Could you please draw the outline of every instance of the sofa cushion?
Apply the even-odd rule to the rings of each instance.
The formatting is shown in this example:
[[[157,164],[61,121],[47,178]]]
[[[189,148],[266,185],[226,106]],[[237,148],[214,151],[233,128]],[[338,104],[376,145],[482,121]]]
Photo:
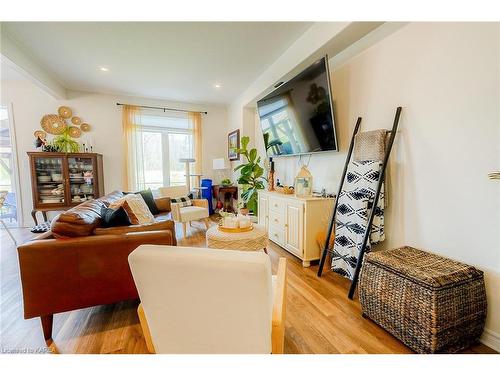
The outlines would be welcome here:
[[[111,203],[123,197],[122,193],[118,191],[113,192],[100,198],[93,200],[84,202],[79,205],[68,210],[58,215],[52,220],[51,227],[51,232],[55,238],[88,236],[92,234],[94,230],[101,222],[101,214],[102,208],[107,206]]]
[[[195,220],[197,220],[208,217],[208,209],[204,207],[190,206],[186,207],[181,207],[180,210],[182,221],[185,222]]]
[[[159,221],[149,224],[138,225],[134,225],[115,227],[107,227],[109,228],[99,227],[95,228],[94,233],[96,235],[108,235],[110,234],[115,235],[119,235],[134,232],[140,232],[162,230],[171,230],[173,227],[173,223],[170,221]]]
[[[173,220],[171,212],[162,212],[158,215],[155,215],[155,220],[156,222],[169,220]]]

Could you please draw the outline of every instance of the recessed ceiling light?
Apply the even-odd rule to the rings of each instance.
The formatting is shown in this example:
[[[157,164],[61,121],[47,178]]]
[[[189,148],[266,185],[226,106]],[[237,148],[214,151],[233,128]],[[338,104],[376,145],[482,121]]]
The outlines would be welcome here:
[[[218,89],[222,87],[223,86],[219,83],[215,83],[214,86],[214,87]]]
[[[99,67],[99,70],[104,72],[108,72],[110,70],[106,67]]]

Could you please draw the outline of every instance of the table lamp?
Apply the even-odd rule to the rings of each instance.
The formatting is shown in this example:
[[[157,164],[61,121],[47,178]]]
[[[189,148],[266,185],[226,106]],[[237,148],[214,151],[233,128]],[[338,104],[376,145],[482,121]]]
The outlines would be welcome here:
[[[228,164],[225,158],[217,158],[212,160],[212,168],[217,172],[216,176],[220,184],[220,181],[226,177],[225,175],[225,171],[229,169]]]

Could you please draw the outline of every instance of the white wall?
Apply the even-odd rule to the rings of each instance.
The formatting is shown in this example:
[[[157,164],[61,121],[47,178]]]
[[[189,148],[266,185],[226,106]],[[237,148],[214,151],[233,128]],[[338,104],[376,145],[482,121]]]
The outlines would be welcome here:
[[[40,120],[43,115],[49,113],[56,113],[59,106],[66,105],[72,108],[73,112],[91,125],[94,148],[94,152],[103,154],[105,193],[122,188],[122,167],[123,155],[122,138],[121,107],[117,106],[117,102],[208,111],[208,115],[202,115],[203,157],[203,169],[204,177],[213,178],[212,171],[212,158],[223,157],[226,153],[225,135],[219,130],[227,128],[227,115],[225,106],[196,105],[185,103],[175,103],[158,100],[68,91],[66,100],[56,100],[28,81],[1,81],[1,97],[2,103],[12,103],[17,142],[17,149],[20,168],[21,194],[23,205],[23,214],[26,227],[32,225],[30,213],[32,208],[32,201],[29,170],[29,162],[26,152],[35,150],[33,132],[40,128]]]
[[[387,240],[384,246],[391,247],[405,244],[429,250],[477,266],[486,272],[489,308],[487,327],[494,332],[500,333],[500,199],[500,183],[487,179],[487,172],[500,169],[500,118],[499,114],[500,96],[500,28],[499,24],[482,24],[412,23],[333,71],[332,81],[337,106],[342,152],[331,159],[337,162],[344,159],[347,142],[357,116],[363,116],[363,129],[390,128],[395,108],[400,104],[403,108],[400,131],[397,137],[391,168],[391,203],[387,213]],[[322,164],[326,170],[329,161],[325,160]]]
[[[489,308],[486,334],[482,340],[500,351],[500,238],[500,182],[487,179],[488,172],[500,169],[500,25],[496,23],[410,23],[340,66],[335,66],[335,57],[330,60],[333,94],[335,101],[340,152],[312,155],[310,169],[314,177],[314,188],[319,190],[323,187],[332,192],[337,190],[352,131],[357,117],[363,116],[362,130],[391,127],[396,106],[404,107],[389,169],[390,205],[386,212],[386,227],[387,239],[379,248],[390,248],[407,244],[477,266],[485,272]],[[291,185],[298,170],[298,157],[276,159],[276,177]],[[254,132],[256,143],[263,154],[261,130],[256,125]]]

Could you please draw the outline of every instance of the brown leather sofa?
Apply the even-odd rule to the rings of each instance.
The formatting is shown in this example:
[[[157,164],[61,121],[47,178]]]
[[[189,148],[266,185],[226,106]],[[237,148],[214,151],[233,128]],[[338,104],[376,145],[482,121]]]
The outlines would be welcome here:
[[[18,247],[19,264],[23,293],[25,319],[40,317],[45,340],[51,339],[52,333],[53,314],[83,308],[138,298],[138,294],[132,277],[128,262],[128,255],[141,244],[176,245],[175,229],[174,222],[170,220],[170,207],[169,198],[160,198],[155,200],[160,212],[154,224],[106,228],[101,227],[101,208],[122,197],[123,193],[116,191],[101,198],[83,203],[59,215],[52,221],[51,231]]]

